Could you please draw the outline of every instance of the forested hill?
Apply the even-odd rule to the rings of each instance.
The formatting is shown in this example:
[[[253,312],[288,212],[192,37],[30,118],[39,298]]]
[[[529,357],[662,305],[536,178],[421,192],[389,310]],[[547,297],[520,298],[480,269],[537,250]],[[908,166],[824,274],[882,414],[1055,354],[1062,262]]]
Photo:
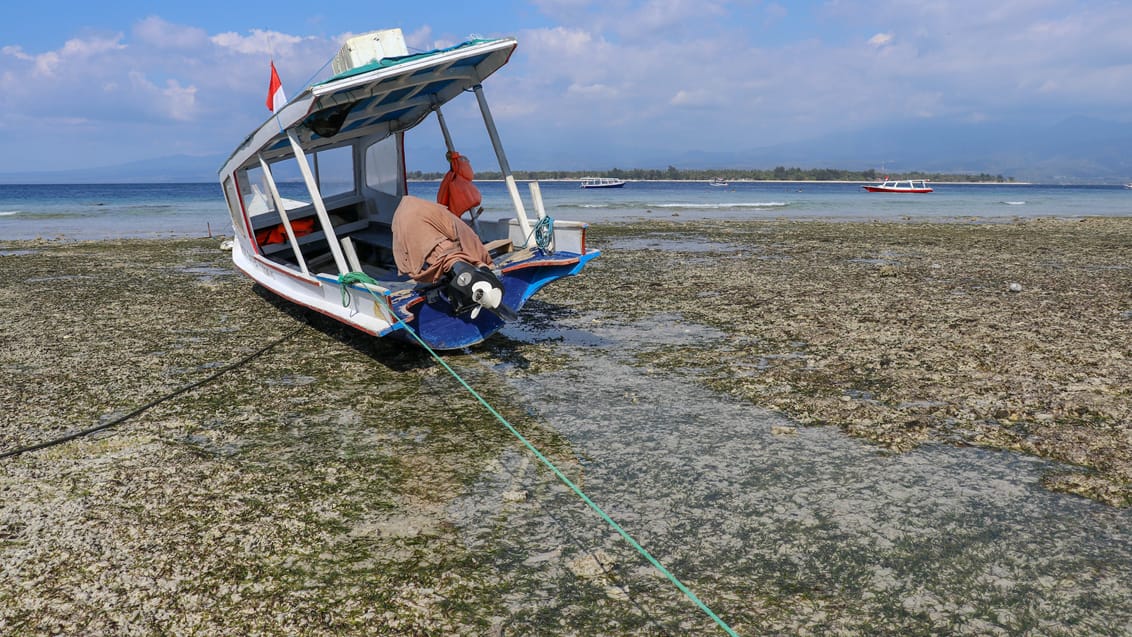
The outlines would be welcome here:
[[[550,170],[534,171],[514,170],[513,175],[518,180],[575,180],[587,177],[609,177],[630,180],[709,180],[717,178],[728,180],[795,181],[876,181],[887,177],[893,179],[923,179],[939,182],[978,182],[1011,183],[1015,178],[988,174],[957,174],[918,172],[892,172],[885,174],[873,169],[858,171],[823,168],[806,169],[780,166],[767,170],[745,169],[680,169],[670,165],[667,169],[615,169],[604,171],[558,171]],[[411,171],[408,175],[409,179],[419,180],[440,179],[444,173],[434,172]],[[475,171],[476,178],[485,180],[502,179],[502,174],[497,171]]]

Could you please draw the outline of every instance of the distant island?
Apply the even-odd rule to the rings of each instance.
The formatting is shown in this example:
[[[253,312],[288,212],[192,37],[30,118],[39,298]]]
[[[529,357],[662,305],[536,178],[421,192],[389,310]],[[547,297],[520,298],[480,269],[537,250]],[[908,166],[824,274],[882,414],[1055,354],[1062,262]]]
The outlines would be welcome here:
[[[970,174],[933,173],[916,171],[883,173],[874,169],[855,171],[841,169],[819,168],[806,169],[780,166],[768,170],[752,169],[681,169],[669,165],[666,169],[614,169],[603,171],[566,171],[546,170],[536,171],[512,170],[515,179],[544,181],[559,180],[577,180],[586,177],[608,177],[626,180],[647,181],[705,181],[715,179],[731,181],[875,181],[886,178],[903,180],[912,179],[940,182],[979,183],[1015,183],[1014,178],[983,173]],[[417,170],[408,172],[407,177],[411,180],[438,180],[443,178],[443,172],[426,172]],[[478,180],[501,180],[504,176],[498,171],[485,170],[474,173]]]

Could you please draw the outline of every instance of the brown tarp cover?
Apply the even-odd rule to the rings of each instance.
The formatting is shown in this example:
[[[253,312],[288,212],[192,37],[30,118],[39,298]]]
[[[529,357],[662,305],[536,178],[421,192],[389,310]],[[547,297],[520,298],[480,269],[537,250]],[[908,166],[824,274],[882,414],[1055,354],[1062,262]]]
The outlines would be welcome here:
[[[442,205],[416,197],[405,195],[401,200],[394,214],[392,224],[394,256],[399,272],[419,282],[428,283],[434,282],[450,269],[453,262],[461,260],[475,266],[492,265],[492,259],[482,242],[471,228]]]

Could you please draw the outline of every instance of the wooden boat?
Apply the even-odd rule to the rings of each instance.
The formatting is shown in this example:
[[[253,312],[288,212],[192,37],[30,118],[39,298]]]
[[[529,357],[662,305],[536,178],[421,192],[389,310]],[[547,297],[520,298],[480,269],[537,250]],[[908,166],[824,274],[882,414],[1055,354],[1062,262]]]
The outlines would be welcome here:
[[[898,193],[929,193],[934,191],[929,185],[928,187],[926,180],[890,180],[886,178],[883,183],[874,185],[865,185],[861,187],[869,192]]]
[[[482,83],[506,63],[518,43],[513,38],[477,39],[444,49],[409,55],[399,29],[368,33],[348,40],[334,60],[332,77],[304,88],[243,141],[218,173],[234,226],[233,261],[237,268],[272,293],[378,337],[403,337],[442,351],[478,344],[515,317],[530,297],[549,283],[576,274],[599,252],[586,247],[586,223],[550,219],[545,210],[537,182],[530,183],[530,200],[537,218],[529,218],[485,97]],[[469,164],[456,151],[440,109],[452,99],[474,93],[512,202],[509,216],[489,220],[480,205]],[[452,169],[441,188],[447,207],[411,196],[406,176],[404,138],[433,114],[443,132]],[[301,177],[303,194],[279,195],[279,182]],[[405,265],[424,241],[436,241],[422,262]]]
[[[625,181],[620,179],[612,178],[604,178],[589,177],[581,179],[580,187],[584,189],[611,188],[620,188],[625,185]]]

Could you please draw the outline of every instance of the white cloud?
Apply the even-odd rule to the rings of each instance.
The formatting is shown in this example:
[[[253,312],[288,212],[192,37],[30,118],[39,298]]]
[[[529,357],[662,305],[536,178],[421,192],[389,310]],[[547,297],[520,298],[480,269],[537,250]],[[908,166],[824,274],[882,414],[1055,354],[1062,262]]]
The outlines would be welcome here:
[[[595,100],[605,100],[617,98],[621,93],[616,87],[601,83],[579,84],[576,83],[569,86],[567,90],[568,94],[584,99]]]
[[[168,80],[162,94],[166,99],[167,112],[170,118],[183,121],[191,121],[195,119],[196,109],[196,100],[197,88],[193,86],[184,87],[174,80]]]
[[[1025,114],[1075,113],[1128,118],[1132,110],[1132,6],[1055,0],[1006,0],[987,7],[970,1],[838,0],[817,5],[746,0],[536,0],[527,6],[541,11],[536,27],[515,29],[521,42],[510,63],[487,86],[494,114],[508,130],[520,129],[536,140],[559,130],[561,143],[574,144],[592,133],[592,143],[685,148],[751,148],[815,136],[834,130],[913,118],[993,122]],[[49,50],[34,50],[14,37],[0,49],[0,129],[40,130],[42,140],[65,126],[114,129],[119,145],[108,151],[158,154],[163,145],[188,142],[203,152],[224,152],[263,119],[268,58],[274,58],[288,95],[294,96],[337,51],[342,35],[319,37],[263,29],[217,32],[170,22],[155,14],[114,33],[65,34],[71,38]],[[429,22],[406,27],[406,41],[415,50],[451,44],[452,24]],[[478,115],[469,108],[466,120],[473,126]],[[454,108],[452,120],[464,117]]]
[[[554,55],[562,55],[569,59],[583,58],[596,54],[600,55],[602,50],[607,48],[606,44],[589,32],[579,29],[574,29],[563,27],[525,32],[524,47],[530,46],[535,49],[536,53],[547,51]]]
[[[674,31],[685,32],[692,26],[717,17],[724,13],[720,3],[701,0],[647,0],[626,20],[621,21],[620,32],[641,35],[655,34]]]
[[[10,140],[17,132],[22,138],[45,140],[57,139],[68,148],[51,151],[40,141],[49,168],[59,168],[60,157],[81,163],[77,150],[97,148],[98,162],[126,161],[173,152],[207,154],[224,152],[263,119],[269,57],[274,56],[290,96],[298,92],[337,48],[337,41],[255,29],[245,34],[223,33],[212,36],[200,28],[174,24],[154,16],[135,23],[127,34],[87,34],[69,39],[56,49],[35,53],[15,43],[0,49],[0,129]],[[91,132],[113,130],[115,142],[106,146],[103,133]],[[0,171],[28,169],[25,165],[5,166],[0,160]]]
[[[576,22],[583,20],[588,16],[598,17],[603,13],[602,8],[593,6],[600,3],[593,0],[532,0],[532,4],[545,14],[557,21],[569,23]]]
[[[198,89],[194,86],[185,86],[175,79],[165,79],[163,87],[151,81],[141,72],[133,72],[129,75],[131,91],[131,99],[139,100],[140,104],[148,107],[155,117],[182,122],[190,122],[196,119],[196,96]],[[106,85],[108,92],[118,92],[118,85]]]
[[[121,44],[122,34],[111,37],[94,37],[86,39],[69,39],[60,50],[48,52],[33,56],[23,56],[22,59],[34,62],[34,73],[43,76],[54,76],[61,66],[67,64],[74,64],[80,67],[84,65],[91,59],[96,58],[106,53],[123,50],[125,46]]]
[[[686,90],[680,89],[669,101],[670,104],[677,107],[706,108],[718,106],[721,104],[719,96],[715,92],[699,89]]]
[[[245,55],[277,55],[281,56],[291,53],[297,45],[303,42],[304,38],[272,31],[257,29],[252,29],[247,36],[232,32],[226,32],[210,37],[212,43],[223,49]]]
[[[890,33],[877,33],[868,40],[869,44],[877,48],[879,48],[889,44],[893,41],[893,35]]]
[[[8,45],[0,48],[0,52],[4,55],[10,56],[23,61],[29,61],[33,59],[33,57],[24,52],[22,48],[19,46]]]
[[[435,42],[432,38],[432,31],[431,27],[426,25],[415,30],[404,34],[406,45],[412,50],[430,50],[436,47]]]

